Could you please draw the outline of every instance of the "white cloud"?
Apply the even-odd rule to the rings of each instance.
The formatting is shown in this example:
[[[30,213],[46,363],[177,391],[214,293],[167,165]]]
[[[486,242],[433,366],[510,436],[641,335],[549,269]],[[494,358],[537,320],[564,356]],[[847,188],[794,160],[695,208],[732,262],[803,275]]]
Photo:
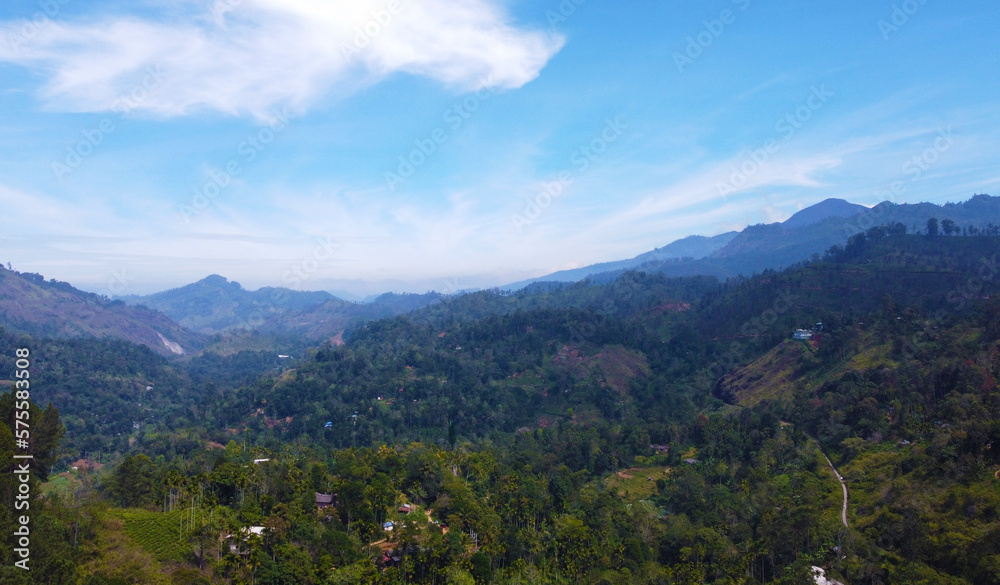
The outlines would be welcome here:
[[[744,173],[739,172],[740,165],[748,160],[748,155],[743,154],[688,177],[647,197],[636,204],[606,218],[599,227],[603,229],[620,229],[624,225],[633,225],[637,222],[658,218],[706,203],[720,204],[727,200],[720,185],[728,189],[728,197],[734,197],[769,187],[792,187],[813,188],[822,185],[815,175],[837,167],[843,161],[838,157],[829,155],[776,157],[763,165],[751,166],[752,172]],[[733,187],[733,174],[738,174],[742,182]]]
[[[345,94],[399,72],[429,77],[457,89],[472,89],[487,85],[515,89],[534,79],[563,43],[562,36],[517,28],[493,0],[223,0],[214,3],[192,3],[202,9],[182,20],[164,18],[158,21],[128,16],[108,16],[86,22],[48,21],[34,29],[25,21],[0,23],[0,61],[31,67],[45,80],[40,92],[48,107],[61,111],[92,112],[113,110],[126,96],[128,107],[158,116],[179,116],[206,109],[236,115],[247,113],[265,120],[279,106],[303,109],[330,92]]]

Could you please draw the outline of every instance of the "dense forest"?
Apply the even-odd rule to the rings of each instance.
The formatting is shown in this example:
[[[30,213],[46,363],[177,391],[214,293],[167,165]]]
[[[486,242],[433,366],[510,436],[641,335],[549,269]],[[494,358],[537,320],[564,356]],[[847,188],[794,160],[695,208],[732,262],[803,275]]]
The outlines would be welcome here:
[[[395,583],[810,584],[817,566],[830,578],[849,584],[1000,584],[1000,301],[997,292],[999,237],[935,224],[916,236],[900,224],[875,227],[802,264],[745,278],[669,277],[655,272],[629,272],[609,282],[539,285],[515,293],[495,290],[456,296],[400,316],[357,325],[340,345],[328,343],[287,360],[265,350],[169,359],[124,341],[46,338],[2,331],[2,370],[13,380],[15,347],[31,348],[34,445],[32,571],[13,569],[13,546],[3,547],[3,583]],[[14,454],[13,391],[3,395],[0,451]],[[0,483],[6,501],[13,501],[16,480],[7,472]],[[13,536],[16,517],[4,507],[0,530]],[[843,518],[842,478],[850,494]]]

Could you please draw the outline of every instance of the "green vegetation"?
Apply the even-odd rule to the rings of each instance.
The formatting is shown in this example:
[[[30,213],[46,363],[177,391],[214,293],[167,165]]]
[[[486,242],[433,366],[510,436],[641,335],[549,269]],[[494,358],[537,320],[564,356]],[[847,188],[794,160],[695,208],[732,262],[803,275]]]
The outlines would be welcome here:
[[[0,571],[3,582],[90,583],[506,583],[809,584],[812,565],[846,584],[1000,583],[1000,305],[994,261],[1000,238],[908,235],[898,226],[871,229],[812,263],[726,282],[634,272],[604,284],[541,286],[519,293],[488,291],[447,299],[408,314],[357,326],[340,346],[324,344],[282,368],[256,352],[170,361],[125,342],[30,338],[3,332],[4,347],[32,343],[34,397],[60,405],[33,411],[39,423],[37,482],[81,455],[81,444],[104,450],[105,470],[78,470],[78,483],[57,474],[32,503],[40,565],[30,576]],[[842,490],[822,453],[827,453],[850,489],[847,528],[841,524]],[[0,448],[14,450],[7,418],[0,428]],[[62,419],[66,423],[68,453],[56,453]],[[789,340],[796,328],[815,328],[811,341]],[[11,535],[13,516],[3,508],[0,529]],[[317,507],[316,494],[337,494],[330,506]],[[0,488],[13,497],[9,473]],[[0,365],[12,370],[9,350]]]
[[[156,512],[140,509],[117,509],[112,512],[113,516],[122,520],[124,531],[135,543],[161,561],[170,560],[180,561],[185,560],[191,555],[192,548],[182,532],[182,527],[185,521],[189,521],[189,512],[185,510],[178,510],[170,513]]]

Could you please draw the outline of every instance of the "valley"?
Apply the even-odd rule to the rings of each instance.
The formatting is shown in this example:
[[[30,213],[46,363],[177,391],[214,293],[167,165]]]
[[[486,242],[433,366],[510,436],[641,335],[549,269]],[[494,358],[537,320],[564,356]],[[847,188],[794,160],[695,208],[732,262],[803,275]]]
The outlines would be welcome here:
[[[5,270],[1,284],[50,304],[57,320],[86,317],[62,309],[73,297],[145,324],[98,335],[20,317],[5,320],[0,338],[5,348],[31,347],[38,492],[38,556],[68,560],[38,569],[56,582],[70,574],[148,583],[386,583],[419,582],[528,583],[804,583],[819,566],[828,580],[846,583],[991,583],[1000,580],[995,564],[1000,507],[996,479],[1000,440],[1000,302],[996,272],[987,269],[1000,248],[1000,235],[915,235],[899,223],[861,231],[812,260],[724,280],[711,275],[678,277],[646,267],[606,279],[453,295],[397,295],[358,305],[315,295],[249,328],[238,325],[258,298],[235,283],[213,278],[156,301],[179,322],[133,298],[128,304],[90,296],[67,286]],[[128,335],[165,330],[187,344],[184,356],[163,350],[160,340]],[[185,310],[202,321],[198,332],[183,328]],[[14,398],[9,391],[0,406],[10,413]],[[12,350],[0,362],[12,370]]]

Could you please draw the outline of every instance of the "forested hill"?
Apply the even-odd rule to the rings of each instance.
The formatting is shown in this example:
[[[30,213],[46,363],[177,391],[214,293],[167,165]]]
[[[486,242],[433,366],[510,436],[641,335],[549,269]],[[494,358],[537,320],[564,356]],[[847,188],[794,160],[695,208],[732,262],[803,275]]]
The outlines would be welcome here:
[[[236,281],[231,282],[219,275],[211,275],[199,281],[182,287],[144,296],[128,296],[121,299],[129,304],[146,306],[161,311],[186,328],[206,334],[212,334],[235,328],[253,328],[281,313],[310,307],[334,300],[333,296],[325,292],[307,292],[281,288],[266,287],[256,291],[247,291]]]
[[[256,384],[244,412],[262,410],[272,419],[292,418],[290,423],[265,430],[283,437],[307,436],[341,445],[455,435],[468,438],[541,426],[563,420],[614,420],[630,424],[641,420],[653,434],[653,441],[664,440],[664,428],[711,404],[709,393],[716,379],[733,367],[755,358],[790,336],[793,330],[826,322],[828,335],[835,339],[838,326],[880,311],[887,300],[925,315],[949,315],[991,296],[997,288],[996,280],[979,278],[1000,246],[998,237],[932,237],[905,234],[898,228],[875,228],[852,238],[845,248],[832,248],[824,260],[723,284],[704,278],[673,279],[632,272],[607,285],[571,285],[536,294],[511,294],[489,291],[467,295],[394,319],[371,323],[355,331],[346,347],[327,347],[281,379]],[[263,430],[262,421],[249,420],[249,428]],[[970,278],[979,283],[970,290]]]
[[[929,220],[934,219],[943,235],[965,235],[969,236],[1000,235],[1000,197],[977,195],[964,202],[939,205],[929,203],[897,204],[885,201],[868,210],[842,218],[832,211],[812,217],[811,223],[804,225],[798,221],[748,226],[728,243],[705,258],[681,260],[654,260],[629,268],[650,272],[662,272],[671,276],[712,275],[722,278],[746,276],[766,270],[781,269],[823,254],[832,246],[843,246],[849,237],[879,225],[902,224],[910,233],[925,232]],[[596,281],[608,281],[623,273],[621,269],[589,276]],[[825,217],[819,221],[812,221],[817,217]]]
[[[290,311],[273,317],[259,326],[259,331],[274,335],[295,337],[317,344],[327,340],[338,342],[355,328],[367,322],[408,313],[414,310],[439,302],[444,296],[434,291],[422,294],[404,294],[386,293],[367,303],[353,303],[334,299],[321,304]]]
[[[654,455],[653,445],[665,446],[672,473],[650,493],[650,502],[667,512],[663,523],[623,558],[642,558],[647,545],[674,583],[700,583],[717,581],[801,583],[809,564],[819,564],[848,583],[998,583],[1000,505],[994,472],[1000,461],[1000,400],[995,381],[1000,372],[1000,302],[996,300],[1000,238],[906,235],[901,225],[872,229],[829,251],[821,261],[722,284],[631,273],[608,285],[550,289],[544,308],[510,311],[478,319],[445,318],[449,303],[403,318],[371,324],[357,331],[346,347],[328,347],[280,381],[255,386],[252,405],[287,423],[266,427],[257,417],[248,423],[248,435],[275,447],[295,438],[341,446],[403,442],[419,438],[447,446],[516,436],[505,463],[548,486],[542,517],[548,514],[557,535],[551,553],[565,545],[573,518],[585,546],[614,547],[612,535],[599,529],[601,509],[583,483],[560,484],[560,471],[534,458],[540,451],[585,477],[608,477],[601,486],[620,497],[637,488],[626,478],[655,475],[657,467],[630,467]],[[416,498],[447,514],[456,492],[424,480]],[[850,485],[849,529],[840,525],[840,486],[816,447],[828,452]],[[514,295],[480,293],[474,304],[511,307],[526,301]],[[600,560],[599,555],[581,563],[620,575],[628,561]],[[526,550],[530,537],[503,536],[507,551]],[[795,328],[814,329],[812,341],[788,341]],[[558,501],[577,501],[576,513],[560,517]],[[494,552],[496,567],[509,567],[516,557]],[[518,517],[514,509],[500,508],[502,518]],[[647,572],[637,582],[656,582]],[[462,526],[482,526],[467,518]]]
[[[66,430],[60,452],[65,461],[126,451],[139,435],[149,442],[175,430],[191,427],[221,429],[234,389],[252,382],[265,372],[280,373],[290,362],[271,351],[243,351],[225,356],[209,352],[183,361],[168,360],[144,346],[117,339],[71,338],[49,338],[8,331],[0,325],[0,344],[5,350],[0,357],[0,371],[4,372],[3,380],[10,380],[15,364],[12,348],[29,348],[33,353],[30,383],[33,400],[43,405],[51,403],[57,406]],[[189,449],[199,445],[196,441],[182,440],[179,445],[174,435],[173,444],[180,449]]]
[[[189,354],[201,348],[205,342],[204,337],[183,328],[162,313],[143,307],[131,307],[120,301],[112,301],[104,297],[76,289],[67,283],[54,280],[45,280],[40,274],[22,273],[0,267],[0,325],[30,334],[51,337],[78,337],[123,339],[132,343],[144,345],[161,355],[168,356]]]
[[[129,305],[149,307],[164,313],[184,327],[206,335],[225,334],[215,339],[214,351],[229,351],[221,348],[228,346],[239,349],[254,349],[263,338],[251,339],[244,332],[253,331],[262,333],[269,338],[271,348],[299,347],[303,344],[317,344],[330,339],[339,339],[347,332],[365,322],[405,313],[438,302],[444,295],[432,292],[424,294],[384,294],[367,303],[348,302],[323,291],[313,292],[267,286],[254,291],[245,290],[239,283],[217,275],[212,275],[195,283],[151,295],[122,297]]]
[[[213,583],[598,583],[787,585],[811,583],[814,565],[844,584],[1000,584],[1000,450],[1000,300],[997,296],[999,237],[913,235],[894,225],[869,229],[807,264],[728,281],[630,272],[610,282],[536,286],[521,292],[489,291],[465,295],[356,328],[343,345],[327,344],[293,360],[246,353],[171,362],[120,340],[48,340],[3,333],[4,346],[33,346],[32,396],[42,405],[51,399],[67,426],[68,445],[102,450],[102,472],[89,457],[77,471],[57,462],[45,490],[67,496],[37,501],[42,551],[63,561],[41,565],[31,578],[38,582]],[[842,487],[823,452],[843,475],[850,494],[844,527]],[[0,427],[0,449],[13,450],[12,435]],[[0,514],[0,529],[12,534],[12,517]],[[790,340],[795,329],[808,329],[810,339]],[[334,496],[318,509],[316,493]],[[6,351],[2,367],[15,368]]]
[[[880,227],[853,238],[845,248],[833,247],[822,261],[723,283],[709,277],[668,278],[661,274],[629,273],[610,283],[536,286],[514,293],[486,291],[449,298],[401,317],[373,322],[356,330],[343,348],[330,345],[304,360],[283,359],[268,348],[205,354],[192,361],[171,365],[127,343],[89,339],[55,341],[36,336],[52,366],[43,370],[42,398],[59,403],[75,450],[117,449],[124,440],[194,424],[207,432],[246,427],[251,436],[308,437],[340,446],[412,439],[469,439],[569,420],[613,420],[625,424],[643,423],[656,442],[665,440],[664,428],[712,405],[711,390],[724,373],[767,352],[797,329],[822,321],[830,328],[881,310],[886,298],[926,315],[952,315],[994,294],[993,261],[998,238],[908,235]]]

